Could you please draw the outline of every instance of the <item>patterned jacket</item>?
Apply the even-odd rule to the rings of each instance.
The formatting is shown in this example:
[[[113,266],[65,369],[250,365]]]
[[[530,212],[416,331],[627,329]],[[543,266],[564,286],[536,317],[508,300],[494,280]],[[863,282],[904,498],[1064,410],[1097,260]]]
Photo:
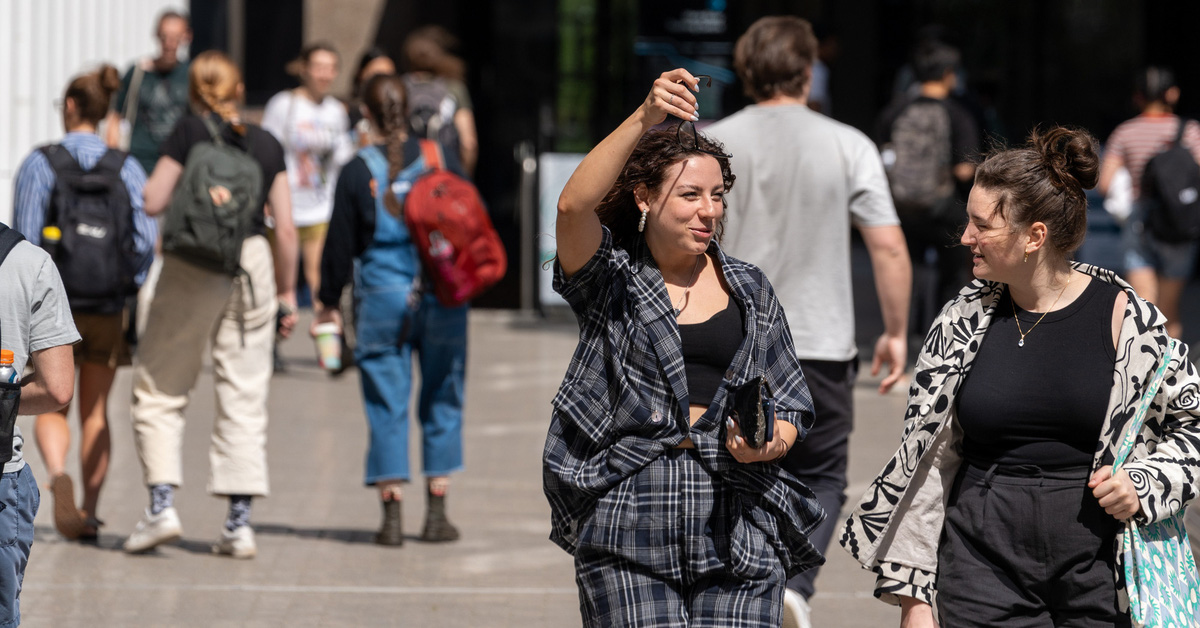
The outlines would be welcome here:
[[[868,488],[857,508],[843,524],[840,544],[866,568],[878,574],[875,595],[885,602],[899,604],[898,596],[910,596],[932,603],[937,573],[937,553],[943,524],[946,499],[960,465],[961,430],[955,418],[956,396],[971,365],[1005,288],[1003,284],[976,280],[945,306],[926,337],[914,372],[901,447]],[[1124,467],[1137,489],[1145,523],[1173,516],[1196,496],[1200,459],[1200,381],[1184,343],[1177,343],[1162,385],[1152,403],[1134,449]],[[1112,462],[1128,421],[1133,417],[1144,387],[1170,347],[1163,315],[1109,270],[1076,263],[1075,269],[1124,288],[1129,298],[1120,332],[1109,404],[1092,463],[1093,471]],[[1126,604],[1120,555],[1116,567],[1120,604]]]
[[[789,575],[824,562],[807,535],[825,516],[810,490],[775,463],[738,463],[724,446],[723,421],[706,416],[689,427],[688,394],[680,336],[662,275],[643,244],[631,253],[615,247],[606,227],[598,251],[581,270],[567,280],[556,262],[554,286],[573,308],[580,326],[580,341],[556,397],[544,454],[544,491],[552,509],[552,541],[574,555],[584,532],[589,543],[621,537],[622,530],[599,529],[620,518],[595,517],[598,502],[607,496],[603,508],[620,509],[623,491],[612,490],[667,450],[691,436],[705,469],[734,488],[739,498],[733,521],[727,522],[728,538],[717,539],[719,547],[727,543],[734,573],[751,572],[760,566],[751,564],[764,542],[771,545]],[[713,401],[724,409],[728,389],[763,374],[775,397],[776,417],[794,424],[803,438],[814,419],[811,398],[801,372],[782,309],[763,273],[756,267],[724,255],[714,241],[708,251],[716,255],[732,297],[744,314],[745,336]]]

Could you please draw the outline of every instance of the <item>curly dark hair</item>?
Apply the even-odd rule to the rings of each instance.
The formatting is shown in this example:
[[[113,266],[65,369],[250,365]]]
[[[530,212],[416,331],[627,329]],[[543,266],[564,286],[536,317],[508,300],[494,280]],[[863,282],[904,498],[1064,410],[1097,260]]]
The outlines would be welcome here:
[[[698,146],[694,148],[685,148],[679,141],[676,127],[650,130],[639,141],[614,184],[595,210],[602,224],[608,227],[613,236],[615,246],[629,250],[642,237],[637,228],[641,215],[635,199],[634,192],[638,185],[645,184],[656,197],[664,181],[668,169],[673,165],[689,157],[706,155],[714,157],[720,165],[725,193],[732,189],[736,176],[732,173],[729,157],[712,154],[724,152],[722,144],[701,133],[697,132]],[[715,236],[718,241],[723,234],[724,214],[716,229]],[[723,207],[728,206],[723,199]]]

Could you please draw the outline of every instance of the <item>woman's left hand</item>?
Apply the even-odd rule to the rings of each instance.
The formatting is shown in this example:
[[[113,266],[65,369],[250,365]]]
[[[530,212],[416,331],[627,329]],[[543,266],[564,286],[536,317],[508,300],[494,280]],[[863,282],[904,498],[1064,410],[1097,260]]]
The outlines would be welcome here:
[[[1088,487],[1092,489],[1093,494],[1098,500],[1099,504],[1109,514],[1120,521],[1124,521],[1132,517],[1141,511],[1140,501],[1133,483],[1128,474],[1123,469],[1113,474],[1111,465],[1107,465],[1094,472],[1088,482]]]
[[[774,433],[774,438],[762,446],[757,448],[752,447],[741,437],[738,425],[731,417],[726,419],[726,446],[735,459],[743,463],[774,461],[782,457],[787,451],[788,446],[784,440],[777,423]]]

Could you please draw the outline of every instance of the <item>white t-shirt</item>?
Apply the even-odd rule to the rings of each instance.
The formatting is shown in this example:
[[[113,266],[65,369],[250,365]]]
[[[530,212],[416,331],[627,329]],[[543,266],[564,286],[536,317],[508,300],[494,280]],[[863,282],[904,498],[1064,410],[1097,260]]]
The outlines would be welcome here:
[[[760,266],[770,280],[787,315],[797,353],[800,359],[846,361],[856,356],[851,263],[851,226],[872,227],[899,224],[877,148],[862,132],[798,105],[760,106],[754,104],[702,130],[725,144],[736,180],[730,192],[722,246],[730,255]]]
[[[81,340],[75,327],[66,294],[56,266],[45,251],[27,242],[21,242],[14,247],[0,267],[0,345],[14,353],[14,369],[22,374],[32,352],[63,345],[71,345]],[[21,470],[25,465],[22,454],[23,440],[20,429],[15,427],[13,441],[13,458],[4,465],[3,472],[9,473]]]
[[[275,136],[284,148],[294,223],[301,227],[327,223],[330,218],[337,175],[343,165],[354,156],[355,149],[349,130],[349,118],[345,106],[334,97],[328,96],[320,103],[316,103],[292,90],[277,93],[267,102],[261,126]]]

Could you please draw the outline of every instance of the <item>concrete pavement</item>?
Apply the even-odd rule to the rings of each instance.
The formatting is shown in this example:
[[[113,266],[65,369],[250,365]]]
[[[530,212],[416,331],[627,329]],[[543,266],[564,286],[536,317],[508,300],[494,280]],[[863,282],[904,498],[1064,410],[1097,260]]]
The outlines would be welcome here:
[[[147,556],[126,556],[119,548],[148,502],[129,428],[129,369],[120,371],[111,402],[113,459],[98,515],[107,522],[98,545],[83,545],[62,540],[52,526],[53,499],[45,488],[21,603],[26,626],[258,626],[567,627],[580,625],[571,558],[547,540],[550,513],[541,491],[540,456],[552,399],[576,342],[576,327],[570,320],[549,320],[505,312],[477,311],[471,315],[464,472],[456,476],[448,500],[451,517],[463,533],[462,541],[441,546],[417,541],[424,512],[424,492],[418,483],[406,496],[404,518],[409,541],[401,548],[380,548],[371,542],[381,514],[374,493],[360,485],[366,430],[355,371],[333,380],[318,370],[311,341],[300,337],[283,345],[290,370],[273,378],[269,448],[272,496],[255,502],[253,516],[260,551],[256,560],[240,561],[210,555],[210,546],[218,535],[226,504],[205,494],[213,398],[210,370],[205,369],[189,410],[184,456],[185,483],[175,498],[185,530],[182,540]],[[871,598],[872,579],[834,545],[812,601],[814,624],[824,628],[894,625],[899,612]],[[855,395],[859,420],[852,444],[850,501],[855,499],[897,444],[904,396],[875,394],[875,380],[864,374]],[[26,454],[41,485],[48,481],[32,440],[32,418],[22,417],[19,424],[30,439]],[[78,456],[72,451],[69,467],[79,491]],[[414,471],[419,470],[419,452],[413,448]]]

